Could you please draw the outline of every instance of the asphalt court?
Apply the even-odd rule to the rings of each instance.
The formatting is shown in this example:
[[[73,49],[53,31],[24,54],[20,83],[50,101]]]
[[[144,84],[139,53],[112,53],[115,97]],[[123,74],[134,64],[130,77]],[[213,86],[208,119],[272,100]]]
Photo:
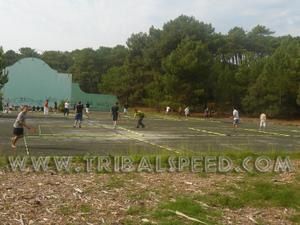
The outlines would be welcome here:
[[[289,126],[270,123],[265,131],[258,131],[258,121],[254,122],[242,122],[237,130],[233,129],[230,119],[223,119],[207,120],[199,118],[189,118],[189,119],[160,115],[156,115],[146,116],[144,122],[147,128],[135,128],[136,120],[131,117],[121,117],[118,128],[113,130],[111,118],[109,113],[98,113],[89,119],[85,118],[81,128],[73,128],[73,117],[66,118],[59,114],[46,117],[37,114],[29,113],[27,123],[35,127],[35,132],[26,132],[25,139],[19,140],[17,150],[13,151],[10,146],[10,141],[15,115],[5,116],[0,117],[0,155],[15,154],[44,155],[110,155],[143,154],[177,153],[209,151],[218,151],[231,150],[244,151],[248,150],[259,151],[289,150],[294,151],[300,150],[300,128],[297,126]]]

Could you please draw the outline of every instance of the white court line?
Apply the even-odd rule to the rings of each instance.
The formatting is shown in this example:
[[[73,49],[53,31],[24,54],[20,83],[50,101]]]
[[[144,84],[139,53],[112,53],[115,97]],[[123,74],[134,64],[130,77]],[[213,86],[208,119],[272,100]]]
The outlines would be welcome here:
[[[294,132],[299,133],[300,131],[300,130],[291,130],[291,132]]]
[[[132,136],[124,135],[132,139],[138,140],[138,141],[149,144],[153,146],[157,147],[170,151],[174,152],[179,154],[180,152],[176,150],[166,146],[161,145],[148,141],[147,140]],[[144,136],[143,134],[127,129],[119,126],[118,128],[122,128],[121,129],[134,134]],[[123,135],[121,134],[117,133],[120,135]]]
[[[141,142],[149,144],[153,146],[157,147],[170,151],[174,152],[179,154],[180,152],[176,150],[166,146],[164,146],[157,144],[151,142],[146,140],[135,137],[131,135],[121,134],[117,132],[118,135],[122,136],[122,135],[126,136],[131,139],[137,140]],[[116,132],[118,128],[121,128],[123,130],[133,134],[143,136],[143,134],[127,129],[123,127],[117,126],[117,129],[115,130]],[[98,125],[106,129],[113,130],[114,130],[112,126],[105,125],[101,124]],[[89,123],[92,124],[92,123],[93,122]]]
[[[235,145],[227,144],[221,144],[221,146],[225,146],[229,148],[231,148],[237,150],[244,150],[244,149]]]
[[[262,131],[253,129],[239,128],[246,131],[249,131],[261,133],[274,135],[281,136],[289,137],[291,136],[287,134],[283,134],[275,132],[270,132]]]
[[[116,127],[118,128],[126,131],[137,135],[143,136],[145,135],[138,132],[133,131],[123,127],[119,126]]]
[[[189,120],[194,121],[192,120],[197,121],[211,122],[214,123],[221,123],[221,121],[215,120],[201,118],[191,117],[190,116]]]
[[[38,136],[36,135],[27,136],[27,138],[40,137],[77,137],[78,138],[83,137],[81,138],[88,137],[103,137],[116,136],[116,134],[112,134],[96,135],[87,135],[81,134],[83,135],[73,134],[67,134],[51,133],[47,134],[45,133]]]
[[[27,156],[28,154],[29,156],[29,151],[26,139],[25,135],[24,134],[23,138],[25,146]]]
[[[228,136],[226,134],[215,132],[204,130],[203,129],[189,128],[191,130],[197,131],[205,133],[212,134],[218,136]]]
[[[168,120],[171,121],[183,121],[185,120],[175,118],[171,116],[164,116],[160,115],[162,116],[157,115],[159,116],[154,116],[153,120],[154,119]]]

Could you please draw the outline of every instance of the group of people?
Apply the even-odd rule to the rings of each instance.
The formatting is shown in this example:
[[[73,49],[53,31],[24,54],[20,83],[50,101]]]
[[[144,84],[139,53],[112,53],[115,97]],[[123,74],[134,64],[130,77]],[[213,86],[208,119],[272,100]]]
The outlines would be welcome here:
[[[119,104],[117,101],[113,107],[112,105],[111,112],[112,117],[113,121],[113,128],[116,129],[118,120],[119,120],[120,115],[119,110]],[[143,120],[145,116],[145,114],[141,111],[137,109],[135,109],[134,112],[134,118],[138,118],[138,119],[137,123],[136,128],[141,128],[139,127],[145,128],[145,123],[144,125]],[[124,114],[127,114],[128,112],[128,104],[125,104],[124,107]]]
[[[183,109],[185,110],[182,109],[181,105],[178,109],[178,113],[179,117],[181,117],[183,113],[183,112],[184,111],[184,114],[186,118],[189,116],[190,116],[190,110],[189,106],[187,106]],[[170,106],[166,106],[165,113],[167,115],[169,115],[171,111],[171,107]]]
[[[240,122],[240,119],[239,112],[234,106],[232,115],[233,121],[233,126],[235,129],[239,127],[238,126]],[[261,113],[259,117],[260,122],[259,125],[259,129],[260,131],[264,131],[267,125],[267,117],[265,113]]]
[[[26,105],[21,108],[21,112],[18,115],[13,125],[13,133],[14,135],[11,139],[11,147],[16,149],[16,144],[19,139],[23,137],[24,133],[24,127],[30,130],[34,128],[26,124],[26,115],[29,109],[30,108]],[[86,108],[80,100],[75,107],[75,119],[73,127],[75,128],[78,126],[80,129],[81,127],[83,116],[84,107],[89,114],[89,104],[86,104]],[[116,129],[117,127],[117,123],[120,117],[119,108],[119,104],[117,101],[114,106],[112,106],[111,110],[111,114],[113,122],[113,128]],[[145,128],[145,124],[143,122],[145,115],[141,110],[135,109],[134,112],[134,118],[138,118],[136,128],[141,128],[139,127]],[[238,128],[240,121],[239,111],[235,108],[233,108],[232,116],[233,120],[233,125],[234,129]],[[259,129],[261,130],[266,128],[267,117],[265,113],[260,113],[260,120]],[[69,103],[67,100],[64,105],[64,115],[69,115]],[[189,109],[187,106],[184,111],[186,116],[190,115],[189,114]],[[128,104],[124,109],[124,114],[128,114]],[[166,107],[166,113],[170,111],[170,107]]]
[[[64,116],[68,116],[70,111],[70,104],[68,100],[64,102],[64,107],[63,112]],[[49,113],[49,101],[47,98],[44,103],[43,109],[44,115],[48,115]],[[89,112],[90,104],[87,102],[84,108],[85,108],[86,114],[88,116],[89,116]],[[57,113],[58,109],[58,105],[56,101],[54,103],[54,112]],[[80,100],[80,103],[79,102],[75,104],[74,105],[74,109],[76,114],[77,109],[77,105],[79,104],[82,104]]]
[[[29,130],[35,130],[34,128],[26,124],[26,117],[27,113],[29,110],[29,106],[25,105],[26,106],[22,106],[21,111],[18,115],[13,125],[13,135],[14,135],[11,139],[11,146],[14,150],[16,148],[16,144],[18,140],[22,138],[24,135],[24,128],[27,128]],[[77,128],[75,127],[81,128],[83,117],[84,108],[88,116],[89,110],[89,104],[87,103],[85,107],[84,106],[80,100],[75,106],[75,120],[73,126],[73,128]],[[111,112],[113,121],[113,126],[115,130],[117,126],[117,122],[119,118],[119,104],[117,101],[116,104],[111,108]],[[139,110],[135,109],[135,111],[134,118],[138,117],[137,127],[136,125],[137,128],[141,127],[144,128],[143,120],[145,116],[143,112]],[[64,104],[64,116],[69,115],[69,108],[70,104],[67,100]],[[127,104],[124,108],[125,115],[128,111],[128,106]],[[44,106],[48,106],[49,101],[46,101]],[[44,110],[45,115],[47,115],[47,108],[45,112]]]
[[[49,101],[47,98],[44,103],[43,109],[44,115],[48,115],[49,113]],[[54,103],[54,112],[57,113],[58,107],[58,105],[56,101]]]

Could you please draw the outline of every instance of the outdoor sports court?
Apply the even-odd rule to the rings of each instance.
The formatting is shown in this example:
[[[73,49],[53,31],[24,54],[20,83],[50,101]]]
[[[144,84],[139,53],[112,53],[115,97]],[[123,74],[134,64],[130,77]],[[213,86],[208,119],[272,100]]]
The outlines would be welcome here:
[[[28,113],[27,123],[35,127],[35,132],[27,132],[25,138],[20,140],[17,144],[17,148],[16,153],[22,155],[94,155],[158,154],[163,153],[175,154],[176,153],[191,153],[205,151],[220,151],[229,150],[244,151],[248,150],[261,151],[288,150],[300,150],[300,127],[289,125],[290,126],[274,124],[270,121],[265,132],[258,131],[258,122],[248,121],[241,120],[240,128],[234,131],[230,119],[212,119],[190,118],[188,119],[162,115],[148,115],[144,120],[146,128],[135,128],[136,124],[136,120],[131,117],[127,117],[121,116],[117,130],[113,129],[110,113],[99,113],[92,115],[90,119],[85,118],[81,129],[72,127],[74,121],[72,115],[67,118],[60,114],[52,114],[45,118],[42,114]],[[10,139],[12,135],[12,125],[17,115],[13,114],[11,115],[4,115],[0,117],[1,134],[0,145],[0,155],[15,154],[15,152],[10,146]]]

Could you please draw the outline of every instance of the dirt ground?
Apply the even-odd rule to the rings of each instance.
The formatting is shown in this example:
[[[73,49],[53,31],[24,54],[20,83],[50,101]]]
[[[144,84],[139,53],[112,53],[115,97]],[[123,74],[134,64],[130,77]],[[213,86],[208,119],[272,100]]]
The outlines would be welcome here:
[[[70,224],[78,225],[107,224],[164,224],[151,216],[151,212],[159,206],[162,202],[173,201],[179,196],[192,195],[204,196],[213,189],[222,193],[224,185],[236,183],[246,178],[246,174],[209,174],[204,176],[190,173],[166,173],[156,174],[152,173],[108,174],[58,174],[53,171],[46,173],[34,173],[30,172],[16,173],[0,171],[0,178],[0,220],[3,225],[8,225]],[[295,214],[295,209],[274,207],[266,208],[245,207],[236,210],[209,205],[199,201],[207,210],[217,210],[221,212],[221,216],[217,220],[218,224],[267,224],[272,225],[293,224],[288,218]],[[295,182],[296,173],[276,174],[271,179],[275,182],[280,182],[284,184]],[[142,213],[130,213],[130,208],[145,209]],[[188,219],[180,218],[183,224],[193,224]]]

